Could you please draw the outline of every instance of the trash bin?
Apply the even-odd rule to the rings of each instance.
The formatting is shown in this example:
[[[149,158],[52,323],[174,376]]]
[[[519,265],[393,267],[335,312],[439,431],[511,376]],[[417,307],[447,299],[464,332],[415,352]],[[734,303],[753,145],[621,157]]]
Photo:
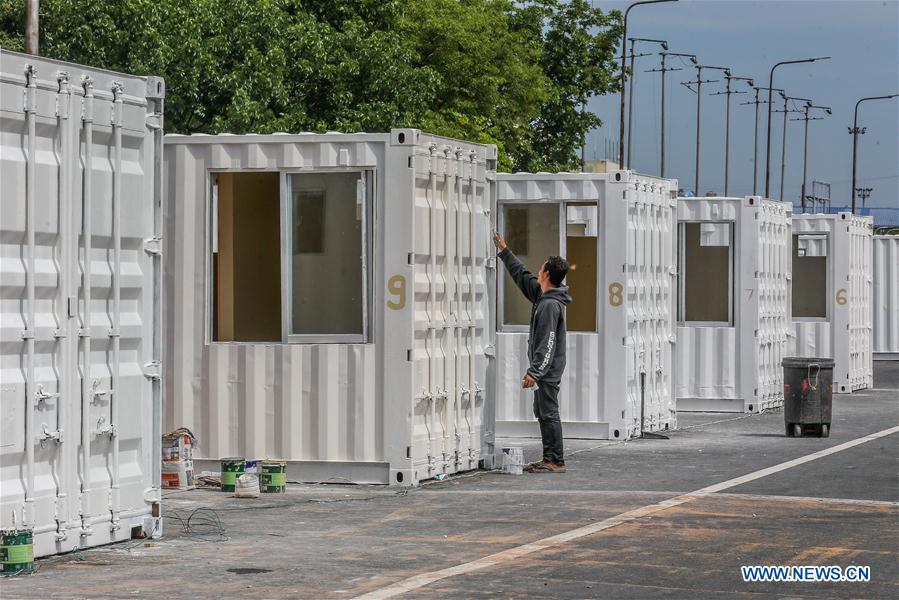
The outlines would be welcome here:
[[[814,429],[820,437],[829,437],[832,409],[832,389],[834,360],[830,358],[815,358],[785,357],[782,362],[784,373],[784,410],[785,432],[788,437],[801,437],[806,430]]]

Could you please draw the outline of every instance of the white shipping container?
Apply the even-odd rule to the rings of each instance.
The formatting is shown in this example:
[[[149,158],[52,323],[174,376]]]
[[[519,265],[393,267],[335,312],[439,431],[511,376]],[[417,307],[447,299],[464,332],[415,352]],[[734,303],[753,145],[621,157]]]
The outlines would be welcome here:
[[[497,174],[498,223],[510,248],[534,274],[548,255],[565,255],[571,266],[567,280],[573,300],[566,311],[567,337],[567,364],[560,391],[560,408],[564,435],[569,438],[628,439],[644,432],[675,428],[674,382],[675,238],[676,222],[675,205],[676,181],[644,176],[623,170],[605,174],[570,173],[556,174]],[[522,378],[527,367],[528,326],[531,307],[500,264],[497,348],[497,435],[507,437],[532,437],[540,434],[533,412],[533,393],[522,389]]]
[[[138,77],[4,51],[0,53],[0,343],[0,458],[0,528],[33,527],[35,556],[44,556],[131,538],[138,534],[161,535],[160,500],[161,348],[160,261],[163,81],[155,77]]]
[[[884,235],[873,237],[873,360],[899,360],[899,235]]]
[[[166,428],[187,427],[198,436],[193,458],[200,471],[227,456],[288,461],[288,480],[414,485],[421,480],[477,468],[482,459],[491,467],[493,458],[488,369],[494,341],[492,242],[490,238],[496,148],[431,136],[410,128],[380,134],[171,135],[166,137],[166,219],[172,233],[166,244],[167,305],[170,309],[166,339],[173,355],[166,367]]]
[[[684,411],[755,412],[783,405],[783,376],[781,361],[787,353],[790,324],[790,204],[751,196],[743,198],[678,198],[679,243],[679,278],[677,408]]]
[[[790,355],[802,357],[834,358],[833,393],[845,393],[873,387],[872,338],[873,219],[845,212],[836,214],[796,214],[793,219],[792,268],[794,338]]]

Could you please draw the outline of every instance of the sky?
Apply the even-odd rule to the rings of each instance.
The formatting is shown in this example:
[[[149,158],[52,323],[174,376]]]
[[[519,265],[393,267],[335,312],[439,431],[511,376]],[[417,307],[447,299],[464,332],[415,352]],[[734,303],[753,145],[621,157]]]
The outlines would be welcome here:
[[[669,51],[697,55],[701,64],[731,68],[733,76],[754,77],[756,86],[767,86],[770,68],[779,61],[831,55],[831,61],[781,66],[775,71],[774,88],[784,88],[789,96],[813,99],[814,104],[832,107],[832,116],[815,110],[810,114],[826,118],[809,122],[808,179],[831,182],[833,206],[844,206],[850,203],[852,138],[849,132],[857,99],[899,92],[899,0],[683,0],[673,3],[639,6],[630,11],[627,36],[668,40]],[[859,136],[857,186],[874,188],[866,206],[899,208],[899,98],[864,102],[859,109],[859,124],[868,130]],[[668,167],[666,176],[676,178],[686,191],[694,188],[696,129],[696,95],[679,83],[696,79],[696,71],[671,56],[669,66],[686,67],[667,74]],[[633,169],[649,174],[660,174],[660,76],[643,71],[660,67],[658,54],[637,59],[634,105]],[[720,83],[703,84],[701,130],[700,195],[712,190],[722,196],[724,179],[725,95],[707,95],[724,89],[723,72],[703,70],[703,79],[721,79]],[[753,182],[754,106],[740,104],[754,99],[754,92],[731,96],[731,138],[729,195],[752,194]],[[618,94],[592,99],[589,106],[604,122],[587,135],[587,159],[606,158],[607,141],[618,142],[619,100]],[[803,154],[803,121],[788,121],[784,200],[800,201]],[[771,197],[779,198],[783,112],[772,117]],[[764,193],[766,106],[760,112],[759,193]],[[629,2],[594,0],[596,8],[625,10]],[[659,45],[637,42],[637,52],[659,52]],[[733,81],[733,90],[750,91],[744,83]],[[790,119],[803,116],[789,112]]]

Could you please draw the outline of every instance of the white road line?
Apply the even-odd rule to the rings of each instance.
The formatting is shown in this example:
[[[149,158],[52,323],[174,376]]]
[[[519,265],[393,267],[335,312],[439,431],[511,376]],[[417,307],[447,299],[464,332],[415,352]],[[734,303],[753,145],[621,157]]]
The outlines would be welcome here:
[[[515,560],[521,557],[555,547],[676,506],[789,469],[898,432],[899,425],[807,455],[669,499],[629,511],[595,523],[503,551],[469,562],[444,569],[416,575],[358,597],[357,600],[378,600],[398,596],[453,576],[465,574]]]
[[[743,499],[750,500],[762,500],[772,502],[805,502],[826,504],[868,506],[875,507],[899,507],[899,502],[889,501],[856,499],[838,498],[796,496],[755,494],[731,493],[720,493],[713,495],[717,498]]]

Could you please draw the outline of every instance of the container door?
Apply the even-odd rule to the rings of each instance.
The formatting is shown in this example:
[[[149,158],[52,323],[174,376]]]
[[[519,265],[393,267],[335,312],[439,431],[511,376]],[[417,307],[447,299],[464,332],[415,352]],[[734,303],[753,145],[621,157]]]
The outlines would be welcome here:
[[[67,499],[73,469],[68,411],[73,403],[71,347],[73,333],[68,317],[67,291],[72,283],[65,268],[72,263],[73,241],[65,208],[69,191],[66,178],[72,159],[71,120],[67,81],[55,79],[56,71],[37,64],[15,61],[4,53],[2,67],[0,130],[0,178],[3,200],[0,204],[0,249],[2,321],[2,357],[0,385],[2,497],[0,523],[4,529],[24,525],[35,528],[36,553],[43,554],[72,548],[72,540],[66,541],[67,524],[73,513]]]
[[[157,185],[162,172],[157,154],[161,133],[154,122],[148,128],[147,80],[4,53],[2,92],[2,176],[4,191],[0,252],[3,274],[2,301],[2,528],[25,524],[34,528],[35,554],[41,556],[130,538],[133,526],[143,528],[158,496],[159,430],[159,395],[155,369],[159,327],[158,268],[155,233],[159,224]]]
[[[490,232],[489,188],[484,176],[485,168],[474,154],[451,148],[433,148],[427,157],[416,157],[413,254],[414,346],[412,350],[414,399],[411,456],[418,480],[478,468],[485,432],[485,409],[488,360],[487,354],[491,349],[491,307],[487,283],[494,267]]]

